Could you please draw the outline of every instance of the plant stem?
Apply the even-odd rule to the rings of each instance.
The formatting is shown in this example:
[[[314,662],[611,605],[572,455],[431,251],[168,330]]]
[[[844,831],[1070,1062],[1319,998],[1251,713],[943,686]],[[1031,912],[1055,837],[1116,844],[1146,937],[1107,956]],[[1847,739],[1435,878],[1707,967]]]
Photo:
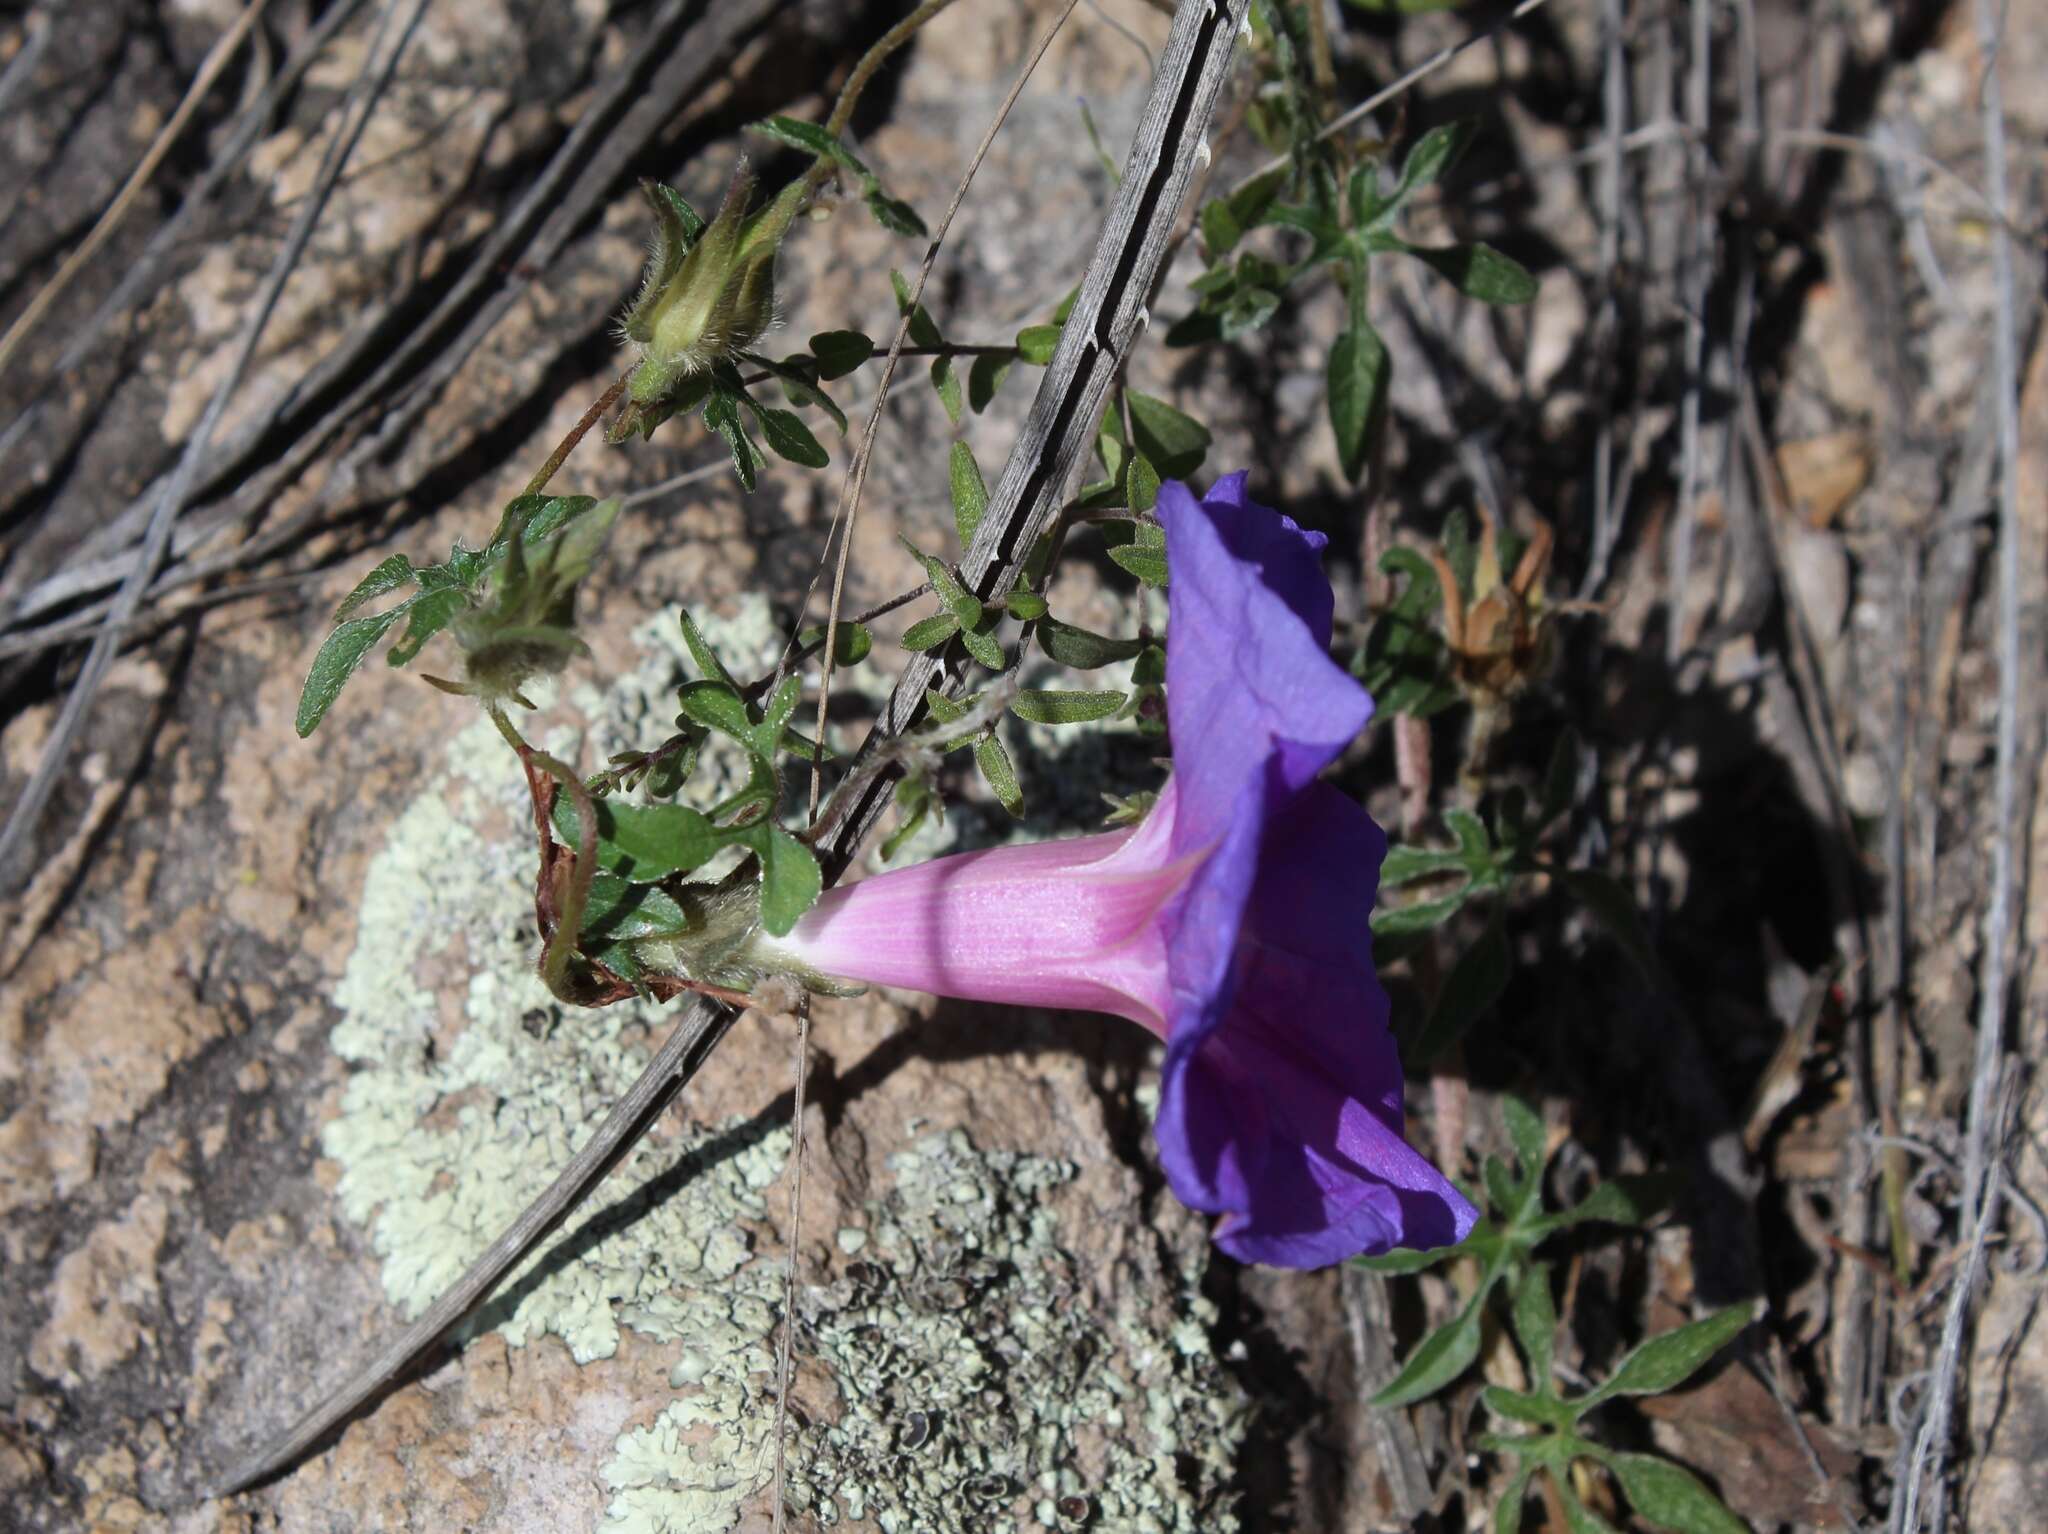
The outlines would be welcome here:
[[[627,386],[630,374],[621,374],[591,406],[562,440],[540,469],[528,483],[522,494],[530,496],[540,494],[589,430],[619,398]]]

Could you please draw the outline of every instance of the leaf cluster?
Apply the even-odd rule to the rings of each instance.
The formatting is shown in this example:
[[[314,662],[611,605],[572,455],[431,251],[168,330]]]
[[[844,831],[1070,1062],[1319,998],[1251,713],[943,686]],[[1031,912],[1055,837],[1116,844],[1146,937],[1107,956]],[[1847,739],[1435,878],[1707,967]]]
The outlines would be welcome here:
[[[1517,1166],[1492,1156],[1484,1163],[1484,1215],[1458,1247],[1356,1259],[1360,1266],[1382,1274],[1415,1273],[1454,1259],[1468,1259],[1478,1268],[1479,1281],[1457,1315],[1426,1337],[1371,1404],[1388,1409],[1438,1394],[1462,1377],[1478,1357],[1489,1304],[1504,1300],[1511,1333],[1525,1360],[1531,1388],[1523,1392],[1489,1385],[1480,1397],[1494,1417],[1540,1429],[1530,1434],[1482,1436],[1479,1446],[1517,1461],[1493,1520],[1497,1534],[1518,1531],[1531,1476],[1549,1475],[1575,1532],[1609,1528],[1577,1495],[1568,1469],[1575,1460],[1593,1460],[1613,1473],[1639,1517],[1682,1534],[1738,1534],[1743,1524],[1693,1474],[1660,1457],[1615,1452],[1591,1437],[1583,1419],[1595,1408],[1618,1397],[1657,1394],[1675,1389],[1717,1354],[1752,1319],[1750,1306],[1737,1306],[1645,1341],[1623,1358],[1603,1384],[1569,1398],[1559,1391],[1554,1369],[1557,1322],[1549,1265],[1535,1256],[1542,1243],[1563,1231],[1591,1223],[1639,1227],[1663,1206],[1662,1182],[1655,1178],[1616,1178],[1601,1184],[1578,1204],[1554,1212],[1544,1208],[1545,1129],[1535,1109],[1512,1096],[1503,1099],[1503,1116]]]
[[[1393,254],[1420,261],[1469,297],[1493,305],[1527,304],[1537,292],[1535,280],[1518,262],[1481,241],[1434,248],[1414,245],[1396,231],[1402,213],[1420,192],[1448,173],[1479,131],[1476,121],[1464,120],[1432,129],[1410,150],[1392,187],[1384,186],[1379,159],[1368,155],[1343,174],[1304,127],[1313,117],[1298,105],[1282,109],[1289,141],[1289,163],[1260,174],[1203,206],[1199,222],[1210,265],[1192,284],[1197,308],[1171,326],[1165,340],[1170,347],[1234,340],[1258,330],[1277,312],[1287,290],[1314,274],[1328,273],[1348,296],[1347,320],[1328,352],[1325,371],[1327,409],[1345,474],[1355,483],[1363,476],[1385,417],[1392,359],[1367,313],[1372,261]],[[1271,226],[1307,238],[1307,252],[1290,262],[1242,246],[1253,231]],[[1281,76],[1299,86],[1297,71],[1289,67]]]
[[[619,503],[586,496],[521,495],[507,505],[492,539],[479,551],[456,542],[445,561],[417,566],[405,554],[393,555],[374,567],[336,608],[333,629],[317,653],[301,692],[295,724],[301,739],[316,730],[346,684],[379,641],[403,619],[405,628],[386,654],[391,667],[408,667],[428,641],[450,627],[463,649],[468,676],[464,683],[437,682],[443,689],[523,702],[518,691],[531,676],[552,672],[585,648],[574,632],[574,591],[591,567],[619,510]],[[369,605],[409,587],[411,593],[379,612],[365,613]]]

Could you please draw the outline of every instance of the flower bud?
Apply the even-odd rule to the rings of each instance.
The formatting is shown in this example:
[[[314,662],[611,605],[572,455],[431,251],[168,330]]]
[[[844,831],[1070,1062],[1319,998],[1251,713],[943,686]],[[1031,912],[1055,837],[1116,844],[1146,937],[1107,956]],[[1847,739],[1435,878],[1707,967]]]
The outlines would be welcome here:
[[[749,216],[745,211],[754,183],[743,161],[736,171],[715,218],[694,235],[660,187],[648,189],[662,227],[642,291],[622,325],[625,335],[641,345],[644,358],[631,374],[631,400],[644,407],[665,400],[687,379],[697,377],[752,345],[774,321],[774,265],[779,246],[803,197],[803,182],[794,182],[767,206]]]

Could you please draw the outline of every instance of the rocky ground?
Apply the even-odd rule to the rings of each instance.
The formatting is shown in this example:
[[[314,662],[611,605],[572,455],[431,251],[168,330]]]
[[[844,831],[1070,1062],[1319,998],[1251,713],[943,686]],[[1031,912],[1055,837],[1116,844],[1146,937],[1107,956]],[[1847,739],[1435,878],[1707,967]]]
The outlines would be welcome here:
[[[1478,1524],[1499,1487],[1473,1441],[1477,1380],[1406,1414],[1362,1405],[1463,1282],[1238,1269],[1167,1192],[1149,1146],[1156,1059],[1125,1024],[878,995],[820,1006],[811,1035],[801,1230],[789,1224],[794,1023],[750,1015],[623,1171],[436,1363],[286,1477],[226,1501],[207,1489],[415,1313],[557,1168],[659,1040],[664,1009],[563,1010],[532,975],[531,856],[517,770],[470,705],[373,665],[308,744],[293,711],[334,604],[377,559],[474,542],[623,363],[613,324],[645,253],[644,175],[711,206],[759,116],[821,117],[851,64],[905,9],[855,4],[272,0],[122,217],[0,368],[0,805],[16,804],[51,744],[86,649],[336,135],[375,97],[49,799],[0,882],[0,1529],[608,1529],[689,1534],[769,1527],[784,1254],[800,1275],[786,1470],[793,1525],[906,1529],[1341,1530]],[[1644,908],[1668,988],[1654,995],[1552,890],[1505,911],[1515,975],[1458,1060],[1411,1087],[1417,1138],[1456,1159],[1502,1149],[1497,1093],[1542,1104],[1563,1184],[1666,1166],[1682,1193],[1650,1235],[1571,1249],[1563,1368],[1580,1378],[1703,1306],[1759,1300],[1766,1320],[1745,1360],[1612,1426],[1693,1466],[1757,1529],[1873,1526],[1890,1515],[1970,1230],[1960,1203],[1990,904],[2002,845],[2025,892],[2048,850],[2036,803],[2048,532],[2048,356],[2038,332],[2048,11],[2012,0],[2000,51],[2016,257],[2021,593],[2014,813],[1999,820],[1993,331],[2001,323],[1978,96],[1987,61],[1970,3],[1707,4],[1706,139],[1690,153],[1686,5],[1558,0],[1427,78],[1377,122],[1392,140],[1476,112],[1486,132],[1414,232],[1494,241],[1541,280],[1525,312],[1469,306],[1408,270],[1374,292],[1396,382],[1377,511],[1339,473],[1319,380],[1342,297],[1312,289],[1234,352],[1141,349],[1131,378],[1212,426],[1211,471],[1248,463],[1260,496],[1331,532],[1341,620],[1383,596],[1367,555],[1475,505],[1557,527],[1555,664],[1516,708],[1500,770],[1528,779],[1567,724],[1591,746],[1561,855],[1621,877]],[[622,450],[587,441],[567,472],[591,494],[653,492],[627,509],[584,617],[595,654],[556,690],[540,736],[585,760],[662,736],[685,605],[734,659],[768,658],[809,588],[841,477],[778,465],[745,497],[693,422]],[[242,10],[233,0],[76,0],[0,26],[0,320],[28,311],[111,202]],[[950,336],[998,342],[1047,315],[1081,272],[1112,189],[1079,103],[1114,160],[1134,128],[1167,16],[1132,0],[1076,8],[973,184],[926,301]],[[2042,973],[2021,961],[1993,1101],[2008,1199],[1965,1330],[1949,1506],[1959,1528],[2021,1528],[2047,1499],[2048,1371],[2037,1335],[2045,1108],[2023,1065],[2047,1043]],[[1055,5],[964,0],[876,80],[853,124],[864,159],[933,220]],[[920,578],[895,536],[948,537],[945,443],[962,434],[994,477],[1030,396],[1026,369],[956,430],[915,371],[892,401],[850,567],[860,605]],[[886,272],[921,256],[847,203],[791,238],[779,282],[786,335],[894,324]],[[1506,9],[1402,18],[1331,6],[1340,100],[1358,100]],[[1076,825],[1103,787],[1134,787],[1144,750],[1018,738],[1032,834]],[[1464,724],[1453,710],[1402,767],[1382,733],[1356,763],[1387,822],[1439,840]],[[1134,599],[1110,567],[1076,566],[1066,601],[1108,622]],[[963,802],[918,847],[1012,833],[963,780]],[[1216,175],[1254,167],[1241,87],[1218,123]],[[857,672],[840,728],[855,741],[882,684]],[[1192,245],[1162,290],[1161,320],[1185,311]],[[2048,908],[2022,898],[2013,923],[2023,961]],[[859,429],[873,380],[842,393]]]

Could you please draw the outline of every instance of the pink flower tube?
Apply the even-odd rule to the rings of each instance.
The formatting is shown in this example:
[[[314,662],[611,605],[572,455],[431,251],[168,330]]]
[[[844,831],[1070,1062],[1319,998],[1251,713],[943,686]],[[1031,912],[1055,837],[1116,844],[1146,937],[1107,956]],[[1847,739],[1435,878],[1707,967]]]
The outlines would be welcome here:
[[[1157,1134],[1163,1167],[1184,1203],[1220,1215],[1214,1238],[1241,1260],[1304,1268],[1400,1246],[1433,1247],[1462,1241],[1477,1212],[1403,1137],[1402,1074],[1371,959],[1369,917],[1386,838],[1354,801],[1317,778],[1370,717],[1371,699],[1328,656],[1333,598],[1319,565],[1323,538],[1246,499],[1242,474],[1226,478],[1201,502],[1177,482],[1162,486],[1157,511],[1166,531],[1173,621],[1166,671],[1175,770],[1144,823],[1131,830],[945,857],[827,892],[779,945],[796,963],[824,974],[973,1000],[1112,1013],[1143,1025],[1166,1043]]]

